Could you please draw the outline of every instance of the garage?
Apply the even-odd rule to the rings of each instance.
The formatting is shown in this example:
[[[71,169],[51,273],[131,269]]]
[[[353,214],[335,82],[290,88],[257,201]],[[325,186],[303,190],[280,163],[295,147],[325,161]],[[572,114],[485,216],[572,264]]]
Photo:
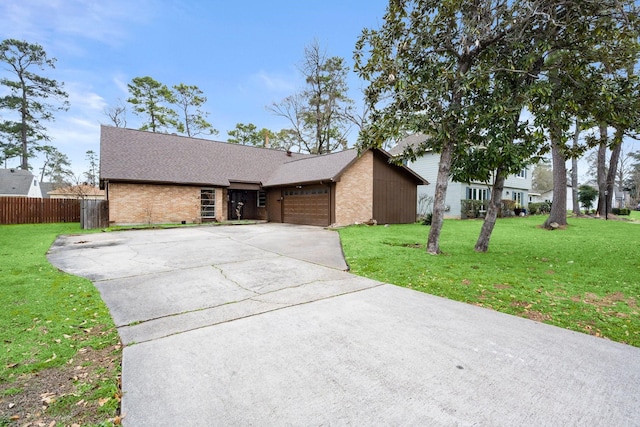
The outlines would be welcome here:
[[[284,188],[282,197],[283,207],[283,223],[302,224],[320,226],[326,226],[330,225],[330,194],[329,187],[325,185],[303,187]]]

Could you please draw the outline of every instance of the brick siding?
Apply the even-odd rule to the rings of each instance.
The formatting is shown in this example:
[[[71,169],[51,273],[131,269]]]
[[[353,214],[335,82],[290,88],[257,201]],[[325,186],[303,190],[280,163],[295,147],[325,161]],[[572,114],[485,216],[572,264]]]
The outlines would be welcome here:
[[[336,185],[335,204],[335,225],[347,225],[357,223],[362,223],[372,219],[373,205],[373,152],[367,151],[352,165],[345,171]]]
[[[183,221],[187,223],[200,223],[200,187],[166,185],[109,183],[108,188],[109,210],[109,223],[114,224],[146,224],[179,223]],[[216,200],[216,219],[223,220],[220,215],[225,213],[223,206],[223,189],[217,188],[215,196]]]

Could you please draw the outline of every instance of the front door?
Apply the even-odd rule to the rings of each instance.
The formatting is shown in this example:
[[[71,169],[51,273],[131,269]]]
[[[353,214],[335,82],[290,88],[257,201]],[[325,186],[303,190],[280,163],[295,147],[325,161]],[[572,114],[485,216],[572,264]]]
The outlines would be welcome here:
[[[228,190],[229,201],[228,206],[228,220],[253,219],[257,219],[257,192],[253,190]]]

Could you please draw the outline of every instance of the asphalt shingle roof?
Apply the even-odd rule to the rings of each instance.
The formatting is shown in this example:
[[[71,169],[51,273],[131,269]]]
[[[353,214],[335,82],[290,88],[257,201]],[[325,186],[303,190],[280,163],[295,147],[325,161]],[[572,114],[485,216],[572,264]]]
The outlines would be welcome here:
[[[389,150],[389,153],[393,156],[401,155],[407,147],[415,148],[421,143],[427,140],[428,137],[424,134],[420,133],[416,133],[408,136],[397,143],[394,147]]]
[[[321,156],[287,152],[279,150],[253,147],[201,139],[105,126],[101,127],[101,180],[139,182],[171,183],[197,185],[229,186],[231,182],[259,183],[266,187],[337,180],[345,169],[357,160],[357,150],[353,149]],[[420,182],[425,181],[412,171],[401,166]]]
[[[22,195],[27,195],[35,178],[33,174],[28,170],[16,169],[0,169],[0,194],[17,196]]]
[[[267,179],[284,162],[310,156],[293,152],[289,157],[285,151],[247,146],[167,134],[148,132],[108,126],[101,126],[101,139],[100,174],[102,180],[191,184],[198,185],[228,186],[231,181],[259,183]]]
[[[357,159],[357,151],[352,149],[336,153],[329,154],[300,159],[288,162],[280,166],[263,184],[265,186],[276,186],[300,183],[307,183],[323,181],[335,181],[346,168],[348,166]]]

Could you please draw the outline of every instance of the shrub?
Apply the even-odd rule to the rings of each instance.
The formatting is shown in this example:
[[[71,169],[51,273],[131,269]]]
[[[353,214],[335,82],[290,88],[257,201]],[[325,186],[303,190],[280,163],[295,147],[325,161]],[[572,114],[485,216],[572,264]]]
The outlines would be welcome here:
[[[501,200],[501,208],[499,214],[498,212],[498,216],[502,218],[505,217],[513,216],[514,214],[514,209],[516,205],[516,201],[509,199],[505,199]]]
[[[614,215],[630,215],[630,209],[626,208],[612,208],[611,211]]]
[[[529,215],[546,214],[550,212],[551,207],[551,203],[547,201],[544,202],[530,203],[528,205],[527,211]]]
[[[428,213],[422,217],[421,224],[424,225],[431,225],[432,223],[432,218],[433,214],[432,213]]]
[[[461,219],[474,219],[480,217],[480,212],[486,209],[486,204],[489,201],[484,201],[467,199],[463,199],[461,202]]]

